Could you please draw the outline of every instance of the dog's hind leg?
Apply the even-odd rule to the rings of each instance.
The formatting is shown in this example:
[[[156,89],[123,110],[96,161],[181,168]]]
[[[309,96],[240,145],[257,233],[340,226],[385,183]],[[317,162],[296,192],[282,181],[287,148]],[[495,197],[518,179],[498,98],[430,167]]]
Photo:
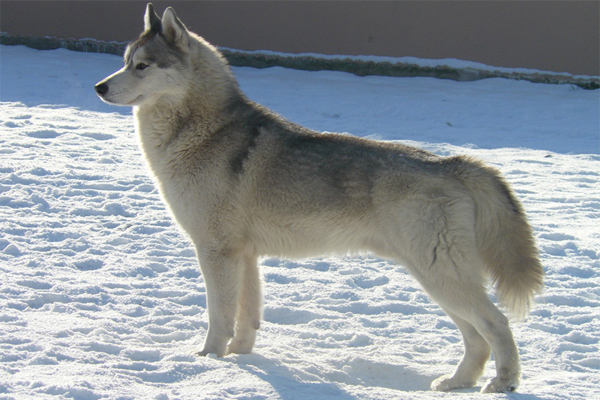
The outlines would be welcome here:
[[[208,330],[203,349],[197,355],[204,356],[213,353],[220,357],[226,355],[227,344],[234,335],[235,318],[242,285],[243,271],[243,259],[238,252],[220,250],[218,251],[199,251],[199,260],[206,287],[209,322]]]
[[[481,372],[488,349],[480,338],[485,340],[493,352],[496,365],[497,375],[483,388],[481,392],[510,392],[515,390],[519,383],[520,371],[518,351],[507,319],[490,300],[485,288],[485,265],[479,254],[476,242],[473,219],[475,208],[468,196],[457,193],[449,193],[441,204],[425,202],[414,207],[412,214],[404,213],[405,224],[403,234],[399,236],[404,239],[399,246],[405,246],[396,251],[399,260],[404,252],[407,266],[428,293],[456,322],[465,340],[466,353],[454,375],[436,380],[433,385],[433,389],[446,390],[458,389],[472,383]],[[408,233],[412,233],[412,238],[408,237]]]
[[[475,355],[466,354],[453,377],[434,381],[434,387],[443,390],[451,390],[465,386],[458,377],[464,374],[472,379],[481,372],[482,362],[485,346],[481,343],[479,336],[485,339],[491,348],[495,359],[497,374],[481,391],[485,393],[514,391],[519,384],[520,370],[518,351],[507,319],[490,300],[482,285],[463,281],[465,270],[456,274],[445,274],[445,278],[424,282],[424,286],[433,298],[452,316],[457,316],[458,325],[465,338],[465,347],[467,352],[475,350]],[[457,270],[455,266],[447,265],[444,267]],[[470,325],[478,332],[477,336],[468,325]],[[451,280],[452,275],[456,278]]]
[[[241,293],[239,298],[234,337],[228,347],[227,353],[247,354],[251,352],[255,342],[256,332],[260,326],[262,302],[260,275],[257,264],[257,257],[254,253],[245,257],[244,262],[244,273],[242,283]]]
[[[431,389],[439,391],[447,391],[475,386],[484,369],[486,363],[490,356],[490,346],[471,324],[450,312],[445,310],[457,326],[462,334],[465,347],[465,353],[462,359],[453,374],[443,376],[437,379],[431,384]]]

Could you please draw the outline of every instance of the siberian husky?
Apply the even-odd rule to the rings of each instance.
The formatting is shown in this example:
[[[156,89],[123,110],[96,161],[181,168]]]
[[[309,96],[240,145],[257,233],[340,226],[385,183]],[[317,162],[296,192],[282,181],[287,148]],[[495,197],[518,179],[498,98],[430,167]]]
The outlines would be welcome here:
[[[506,316],[490,301],[485,288],[488,277],[493,282],[500,303],[519,318],[526,315],[535,294],[543,288],[543,270],[523,208],[499,172],[473,159],[461,156],[445,158],[412,147],[344,135],[318,133],[297,125],[245,98],[220,51],[186,28],[170,7],[159,17],[149,3],[144,17],[145,31],[125,50],[124,67],[94,86],[98,96],[107,103],[134,107],[137,134],[146,159],[169,210],[193,241],[206,286],[209,326],[201,356],[251,352],[261,320],[261,286],[257,261],[258,256],[304,257],[369,251],[404,265],[453,320],[463,336],[466,351],[454,373],[436,379],[430,386],[435,390],[445,391],[476,386],[492,350],[498,374],[483,387],[481,392],[509,392],[516,389],[520,376],[519,356]]]

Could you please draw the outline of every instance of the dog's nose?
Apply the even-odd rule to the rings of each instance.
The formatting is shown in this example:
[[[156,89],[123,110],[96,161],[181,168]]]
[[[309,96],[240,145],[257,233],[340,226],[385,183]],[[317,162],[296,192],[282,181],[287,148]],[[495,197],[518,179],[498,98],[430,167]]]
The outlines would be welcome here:
[[[103,96],[107,93],[109,88],[107,87],[109,86],[104,83],[100,83],[95,86],[95,89],[98,95]]]

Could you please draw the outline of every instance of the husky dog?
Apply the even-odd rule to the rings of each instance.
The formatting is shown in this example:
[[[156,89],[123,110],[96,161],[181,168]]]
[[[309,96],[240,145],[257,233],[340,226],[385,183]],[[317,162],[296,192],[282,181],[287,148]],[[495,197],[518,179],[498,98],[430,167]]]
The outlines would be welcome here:
[[[444,158],[412,147],[344,135],[318,133],[292,123],[245,97],[222,55],[204,39],[188,31],[170,7],[159,17],[149,3],[144,18],[145,32],[125,50],[124,67],[95,86],[96,92],[106,103],[133,106],[140,144],[167,206],[193,242],[206,286],[209,326],[201,356],[251,352],[261,320],[261,286],[257,261],[258,256],[307,257],[328,254],[343,254],[369,251],[405,265],[428,293],[454,321],[463,336],[466,352],[453,374],[440,377],[431,384],[432,389],[444,391],[475,386],[492,351],[498,374],[483,387],[482,392],[511,392],[518,386],[520,374],[519,356],[506,316],[490,301],[485,288],[488,277],[493,281],[499,302],[518,318],[526,315],[535,294],[543,288],[543,270],[523,208],[499,172],[469,157]]]

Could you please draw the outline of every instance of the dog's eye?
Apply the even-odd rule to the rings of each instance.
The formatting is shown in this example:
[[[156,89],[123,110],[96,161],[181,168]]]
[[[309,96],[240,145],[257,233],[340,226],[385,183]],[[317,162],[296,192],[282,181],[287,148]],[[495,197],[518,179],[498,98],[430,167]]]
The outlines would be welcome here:
[[[147,68],[148,66],[147,64],[143,63],[138,63],[135,68],[137,69],[135,70],[143,70]]]

